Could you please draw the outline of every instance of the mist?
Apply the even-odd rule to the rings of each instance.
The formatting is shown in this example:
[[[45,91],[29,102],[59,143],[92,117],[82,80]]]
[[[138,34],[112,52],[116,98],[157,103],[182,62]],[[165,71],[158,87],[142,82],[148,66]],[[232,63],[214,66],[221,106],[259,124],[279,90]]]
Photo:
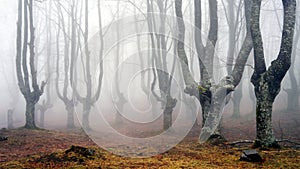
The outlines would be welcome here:
[[[82,129],[94,141],[107,149],[127,144],[132,151],[137,149],[136,145],[160,143],[164,141],[169,147],[158,145],[154,147],[161,153],[176,145],[187,136],[194,126],[198,126],[198,133],[200,142],[208,140],[211,135],[216,134],[220,126],[224,126],[225,135],[236,128],[231,129],[230,122],[240,120],[251,121],[251,127],[255,128],[256,112],[260,111],[257,105],[258,90],[266,88],[253,85],[258,63],[257,45],[251,41],[249,54],[241,52],[249,34],[255,27],[248,23],[246,3],[237,1],[221,0],[215,2],[199,1],[199,12],[195,6],[196,0],[179,1],[183,4],[179,12],[178,1],[144,1],[110,0],[68,1],[50,0],[34,1],[28,6],[29,30],[26,30],[24,16],[18,17],[26,11],[24,6],[18,12],[18,1],[1,0],[0,5],[0,56],[1,60],[0,89],[0,128],[10,128],[9,120],[14,129],[27,126],[30,121],[26,112],[28,103],[32,103],[35,109],[31,116],[32,127],[62,131],[69,129]],[[296,115],[295,124],[299,121],[300,72],[297,66],[300,62],[299,57],[300,11],[299,4],[295,11],[295,26],[291,51],[291,64],[282,81],[278,82],[279,88],[274,95],[271,106],[271,113],[275,114],[276,119],[274,123],[278,123],[282,114],[292,112]],[[274,60],[280,57],[284,27],[284,9],[281,1],[262,1],[258,24],[261,32],[263,60],[266,72],[275,64]],[[241,77],[234,75],[234,69],[242,64]],[[113,152],[120,155],[125,152],[112,149]],[[237,60],[244,53],[245,62]],[[147,156],[154,156],[158,152],[150,152]],[[249,134],[251,139],[255,138],[255,132]],[[22,84],[28,88],[22,91]],[[34,39],[32,43],[32,31],[34,31]],[[24,66],[28,68],[26,82],[26,72]],[[20,20],[24,22],[19,27]],[[22,48],[17,48],[18,43]],[[253,87],[257,88],[256,94]],[[17,38],[21,38],[20,44]]]

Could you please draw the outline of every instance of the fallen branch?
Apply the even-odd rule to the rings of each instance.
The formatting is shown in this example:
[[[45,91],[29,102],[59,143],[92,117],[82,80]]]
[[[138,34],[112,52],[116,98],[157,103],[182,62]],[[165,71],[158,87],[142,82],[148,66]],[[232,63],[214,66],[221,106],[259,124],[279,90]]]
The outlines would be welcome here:
[[[291,141],[287,139],[283,139],[279,140],[275,140],[278,142],[285,142],[290,143],[295,145],[300,146],[300,143],[299,143],[292,141]]]
[[[252,140],[241,140],[239,141],[229,142],[225,144],[229,145],[233,145],[240,144],[245,143],[243,144],[247,143],[249,144],[250,143],[254,143],[254,141]]]
[[[230,142],[224,144],[230,145],[243,144],[250,144],[255,142],[252,140],[240,140],[238,141]],[[300,146],[300,143],[295,142],[287,139],[283,139],[279,140],[276,140],[276,142],[285,142],[296,145],[297,147]]]

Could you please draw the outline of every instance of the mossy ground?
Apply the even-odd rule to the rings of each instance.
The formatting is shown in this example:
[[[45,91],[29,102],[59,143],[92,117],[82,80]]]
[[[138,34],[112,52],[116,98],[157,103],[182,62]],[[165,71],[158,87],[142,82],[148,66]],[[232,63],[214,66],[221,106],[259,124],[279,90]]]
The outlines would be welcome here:
[[[269,151],[258,150],[263,159],[263,162],[257,163],[244,162],[239,160],[242,150],[250,148],[251,145],[246,144],[235,147],[224,144],[218,146],[214,146],[206,144],[197,144],[197,138],[200,131],[199,127],[195,126],[189,135],[178,145],[165,153],[148,158],[131,158],[115,155],[100,148],[96,145],[80,130],[48,131],[50,130],[29,130],[25,129],[5,130],[0,130],[0,136],[8,136],[8,140],[0,142],[0,168],[156,168],[245,168],[300,168],[300,150],[284,147],[281,149],[267,150]],[[253,131],[253,120],[246,118],[237,120],[224,118],[223,132],[225,137],[231,141],[241,139],[253,139],[255,135],[255,131]],[[281,122],[281,129],[275,124],[275,130],[277,134],[277,138],[282,135],[281,130],[288,136],[287,133],[295,137],[291,139],[298,141],[295,134],[299,132],[299,126],[292,123],[296,116],[292,116],[293,121],[284,121],[285,116],[277,115]],[[76,151],[69,151],[72,145],[85,147],[92,151],[93,155],[85,155]]]

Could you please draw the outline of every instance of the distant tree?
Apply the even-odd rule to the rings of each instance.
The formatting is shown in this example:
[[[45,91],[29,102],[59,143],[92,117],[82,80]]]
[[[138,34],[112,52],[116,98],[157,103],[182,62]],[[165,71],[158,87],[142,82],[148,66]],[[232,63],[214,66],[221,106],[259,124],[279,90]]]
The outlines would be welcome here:
[[[171,96],[171,86],[172,78],[174,71],[175,62],[173,62],[173,67],[169,75],[168,71],[167,64],[168,45],[166,35],[166,15],[168,7],[168,0],[158,0],[156,1],[159,11],[159,20],[158,18],[159,23],[156,23],[156,18],[154,14],[154,0],[147,0],[147,17],[148,27],[150,34],[151,45],[152,47],[151,53],[154,61],[153,61],[155,69],[154,70],[154,80],[151,87],[152,92],[156,98],[161,104],[163,109],[163,127],[165,131],[172,126],[172,114],[173,110],[176,106],[177,100]],[[155,93],[154,88],[157,81],[160,91],[159,95]]]
[[[284,90],[287,94],[287,111],[295,111],[300,109],[299,103],[300,91],[300,86],[299,77],[297,80],[296,69],[295,71],[296,65],[295,66],[296,60],[296,56],[299,55],[299,48],[298,48],[300,40],[300,33],[299,22],[296,27],[295,35],[293,45],[292,59],[291,66],[288,72],[288,78],[290,82],[290,88],[284,89],[286,88],[283,88]]]
[[[16,75],[15,66],[15,61],[14,57],[9,57],[10,59],[10,63],[8,68],[7,69],[4,62],[1,63],[1,73],[4,77],[7,84],[7,91],[9,92],[9,96],[10,100],[9,107],[7,111],[7,125],[8,129],[14,128],[13,122],[14,122],[13,118],[14,116],[14,112],[20,98],[20,93],[18,90],[18,86],[16,80],[17,82],[15,75]],[[14,50],[16,49],[11,49]]]
[[[74,95],[71,89],[71,85],[70,80],[74,65],[73,60],[77,57],[78,53],[78,44],[76,35],[77,35],[77,24],[76,20],[77,20],[76,16],[78,4],[73,1],[70,5],[70,13],[66,16],[62,9],[63,7],[61,3],[57,1],[56,7],[57,5],[58,27],[56,37],[56,52],[57,50],[56,57],[57,55],[56,62],[56,74],[55,85],[56,93],[59,99],[64,103],[67,114],[67,128],[74,128],[75,126],[74,121],[74,117],[76,102],[74,98]],[[63,42],[63,54],[60,53],[61,46],[60,42],[62,38]],[[61,74],[63,74],[63,81],[62,85],[59,84],[60,80]],[[63,69],[60,68],[60,63],[63,63]],[[76,83],[75,79],[72,83]],[[63,59],[60,57],[63,56]]]
[[[230,74],[232,73],[234,64],[234,60],[237,52],[236,48],[238,47],[240,38],[241,36],[242,28],[241,30],[243,22],[241,22],[241,21],[243,17],[242,12],[242,7],[243,1],[239,1],[237,5],[235,1],[227,0],[227,5],[225,9],[225,15],[229,30],[228,31],[228,41],[227,60],[226,65],[227,73]],[[233,105],[233,113],[231,117],[236,118],[240,117],[240,105],[243,94],[242,87],[243,83],[242,82],[234,89],[236,90],[232,93],[234,94],[227,96],[232,99]],[[222,2],[225,7],[223,0]]]
[[[122,115],[120,114],[124,107],[127,101],[123,93],[120,88],[120,79],[121,77],[119,73],[119,72],[123,70],[120,70],[116,72],[114,76],[115,80],[114,79],[115,85],[114,83],[115,88],[117,101],[115,103],[118,108],[116,111],[117,111],[115,118],[115,124],[121,124],[123,121]],[[120,64],[120,59],[122,59],[120,54],[121,48],[120,43],[116,43],[116,57],[115,66],[116,70],[117,70],[119,66]],[[120,23],[118,22],[116,22],[116,29],[115,34],[116,32],[116,38],[117,42],[121,41],[120,40],[121,33],[120,30]],[[116,17],[119,18],[120,16],[120,3],[118,0],[117,5]],[[125,13],[123,12],[122,12],[123,14]],[[136,22],[135,24],[137,24]]]
[[[254,63],[255,67],[254,72],[252,76],[251,81],[255,88],[255,94],[257,99],[256,106],[256,127],[257,133],[256,140],[254,146],[257,147],[267,148],[270,147],[278,147],[278,144],[275,139],[272,126],[272,111],[273,103],[277,95],[279,94],[282,80],[289,69],[291,65],[291,58],[293,43],[294,32],[295,22],[295,18],[296,0],[282,0],[283,10],[283,26],[281,38],[281,44],[279,53],[276,59],[272,61],[271,66],[267,69],[266,67],[264,51],[263,45],[263,41],[260,29],[260,14],[261,4],[262,0],[253,0],[252,12],[251,19],[251,28],[250,26],[253,41],[254,51]]]
[[[36,106],[36,113],[39,112],[40,114],[39,123],[39,127],[44,127],[45,116],[45,112],[49,109],[53,107],[53,106],[51,98],[51,88],[52,84],[51,77],[52,72],[51,71],[51,64],[52,52],[52,35],[51,18],[50,18],[52,14],[52,1],[48,1],[48,5],[46,19],[45,17],[46,23],[46,57],[45,62],[46,68],[45,75],[48,82],[46,88],[45,92],[46,98],[41,102],[43,103],[37,103]]]
[[[35,54],[34,50],[35,36],[35,29],[33,23],[33,0],[18,0],[18,18],[17,25],[16,60],[16,70],[19,88],[25,99],[26,103],[26,112],[25,114],[26,118],[26,122],[24,127],[30,129],[36,129],[37,127],[35,123],[35,105],[39,100],[41,95],[43,94],[46,83],[43,81],[40,88],[37,82],[37,72],[35,66]],[[30,34],[30,39],[28,43],[28,37]],[[29,53],[29,60],[27,56],[28,53]],[[28,70],[28,63],[29,67],[30,70]],[[30,51],[28,52],[28,46]]]
[[[96,76],[97,81],[95,89],[93,92],[92,74],[91,69],[92,71],[91,62],[91,52],[89,46],[88,40],[89,36],[89,1],[85,0],[84,7],[84,25],[83,38],[84,48],[82,51],[82,67],[84,79],[85,94],[79,93],[76,83],[72,84],[73,92],[76,98],[83,106],[82,124],[83,128],[89,130],[91,129],[89,121],[89,117],[92,106],[96,103],[100,96],[103,76],[103,61],[102,59],[104,43],[103,36],[102,25],[101,2],[100,0],[97,1],[98,17],[100,43],[100,47],[98,52],[99,66],[99,74],[97,78]],[[76,76],[74,72],[78,70],[74,68],[73,69],[70,80],[71,80],[71,84],[75,79],[72,78]],[[77,41],[80,43],[80,40]],[[72,66],[72,61],[71,64]]]

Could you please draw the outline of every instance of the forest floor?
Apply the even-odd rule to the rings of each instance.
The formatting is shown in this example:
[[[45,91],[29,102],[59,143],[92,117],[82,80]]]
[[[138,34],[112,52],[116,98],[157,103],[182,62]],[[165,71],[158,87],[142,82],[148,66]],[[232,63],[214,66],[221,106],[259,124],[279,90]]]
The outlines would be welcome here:
[[[300,168],[300,146],[285,142],[280,142],[282,149],[258,150],[264,161],[253,163],[239,160],[242,150],[251,148],[251,144],[238,144],[234,146],[226,144],[217,145],[201,144],[197,143],[197,138],[200,132],[200,127],[195,126],[184,140],[175,147],[165,153],[148,158],[131,158],[118,156],[106,151],[99,147],[80,129],[72,130],[36,130],[16,129],[12,130],[0,129],[0,136],[4,136],[9,139],[0,142],[0,168],[156,168],[253,168]],[[245,140],[253,140],[255,137],[255,119],[249,116],[245,116],[239,119],[233,119],[228,117],[224,117],[222,125],[224,135],[228,141]],[[291,141],[299,143],[300,139],[300,112],[287,114],[283,113],[274,113],[274,131],[278,139],[287,139]],[[75,150],[73,145],[83,147],[84,149]]]

